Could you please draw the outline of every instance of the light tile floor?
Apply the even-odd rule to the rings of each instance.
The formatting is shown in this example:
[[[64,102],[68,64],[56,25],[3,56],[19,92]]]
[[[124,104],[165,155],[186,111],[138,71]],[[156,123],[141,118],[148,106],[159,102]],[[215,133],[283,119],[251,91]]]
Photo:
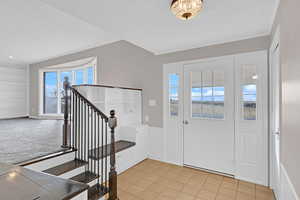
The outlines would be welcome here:
[[[118,176],[118,195],[121,200],[274,200],[273,193],[269,188],[262,186],[222,176],[201,171],[160,162],[148,159],[130,169]]]

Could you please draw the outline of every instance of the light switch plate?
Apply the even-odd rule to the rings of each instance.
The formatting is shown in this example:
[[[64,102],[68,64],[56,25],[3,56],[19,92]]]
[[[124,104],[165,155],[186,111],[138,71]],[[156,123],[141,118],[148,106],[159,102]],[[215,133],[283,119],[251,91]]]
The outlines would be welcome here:
[[[150,99],[149,102],[149,106],[153,106],[151,107],[156,106],[156,100],[152,99]]]

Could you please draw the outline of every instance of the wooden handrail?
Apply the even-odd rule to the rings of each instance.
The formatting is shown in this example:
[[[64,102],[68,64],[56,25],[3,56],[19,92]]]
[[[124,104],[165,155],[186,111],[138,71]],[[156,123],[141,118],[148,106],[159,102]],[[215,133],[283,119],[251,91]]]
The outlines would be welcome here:
[[[133,90],[142,91],[142,89],[138,88],[123,87],[117,86],[106,85],[98,84],[82,84],[80,85],[72,85],[72,87],[98,87],[111,88],[122,89],[129,90]]]

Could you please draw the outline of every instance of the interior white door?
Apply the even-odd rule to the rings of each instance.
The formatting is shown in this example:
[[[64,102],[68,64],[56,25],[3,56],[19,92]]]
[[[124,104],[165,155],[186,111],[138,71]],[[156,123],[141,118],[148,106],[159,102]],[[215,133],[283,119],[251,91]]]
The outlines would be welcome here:
[[[189,166],[196,167],[233,175],[235,167],[234,162],[234,74],[233,69],[234,65],[234,61],[233,57],[227,57],[197,63],[184,65],[184,164]]]
[[[277,44],[274,49],[271,49],[271,58],[270,62],[271,62],[270,72],[271,76],[270,78],[271,84],[270,98],[271,110],[270,108],[271,114],[270,120],[271,132],[271,137],[270,135],[271,143],[271,160],[270,158],[271,164],[271,186],[273,190],[278,199],[280,184],[280,95],[281,97],[280,90],[281,86],[280,85],[280,70],[279,49]]]

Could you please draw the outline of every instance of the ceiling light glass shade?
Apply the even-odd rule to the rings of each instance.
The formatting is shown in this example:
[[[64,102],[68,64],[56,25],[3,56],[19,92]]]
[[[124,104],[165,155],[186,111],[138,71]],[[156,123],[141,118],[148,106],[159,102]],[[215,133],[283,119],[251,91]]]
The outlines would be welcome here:
[[[171,10],[176,17],[183,20],[187,20],[194,17],[199,14],[199,13],[202,9],[203,5],[203,0],[173,0],[171,4]]]

